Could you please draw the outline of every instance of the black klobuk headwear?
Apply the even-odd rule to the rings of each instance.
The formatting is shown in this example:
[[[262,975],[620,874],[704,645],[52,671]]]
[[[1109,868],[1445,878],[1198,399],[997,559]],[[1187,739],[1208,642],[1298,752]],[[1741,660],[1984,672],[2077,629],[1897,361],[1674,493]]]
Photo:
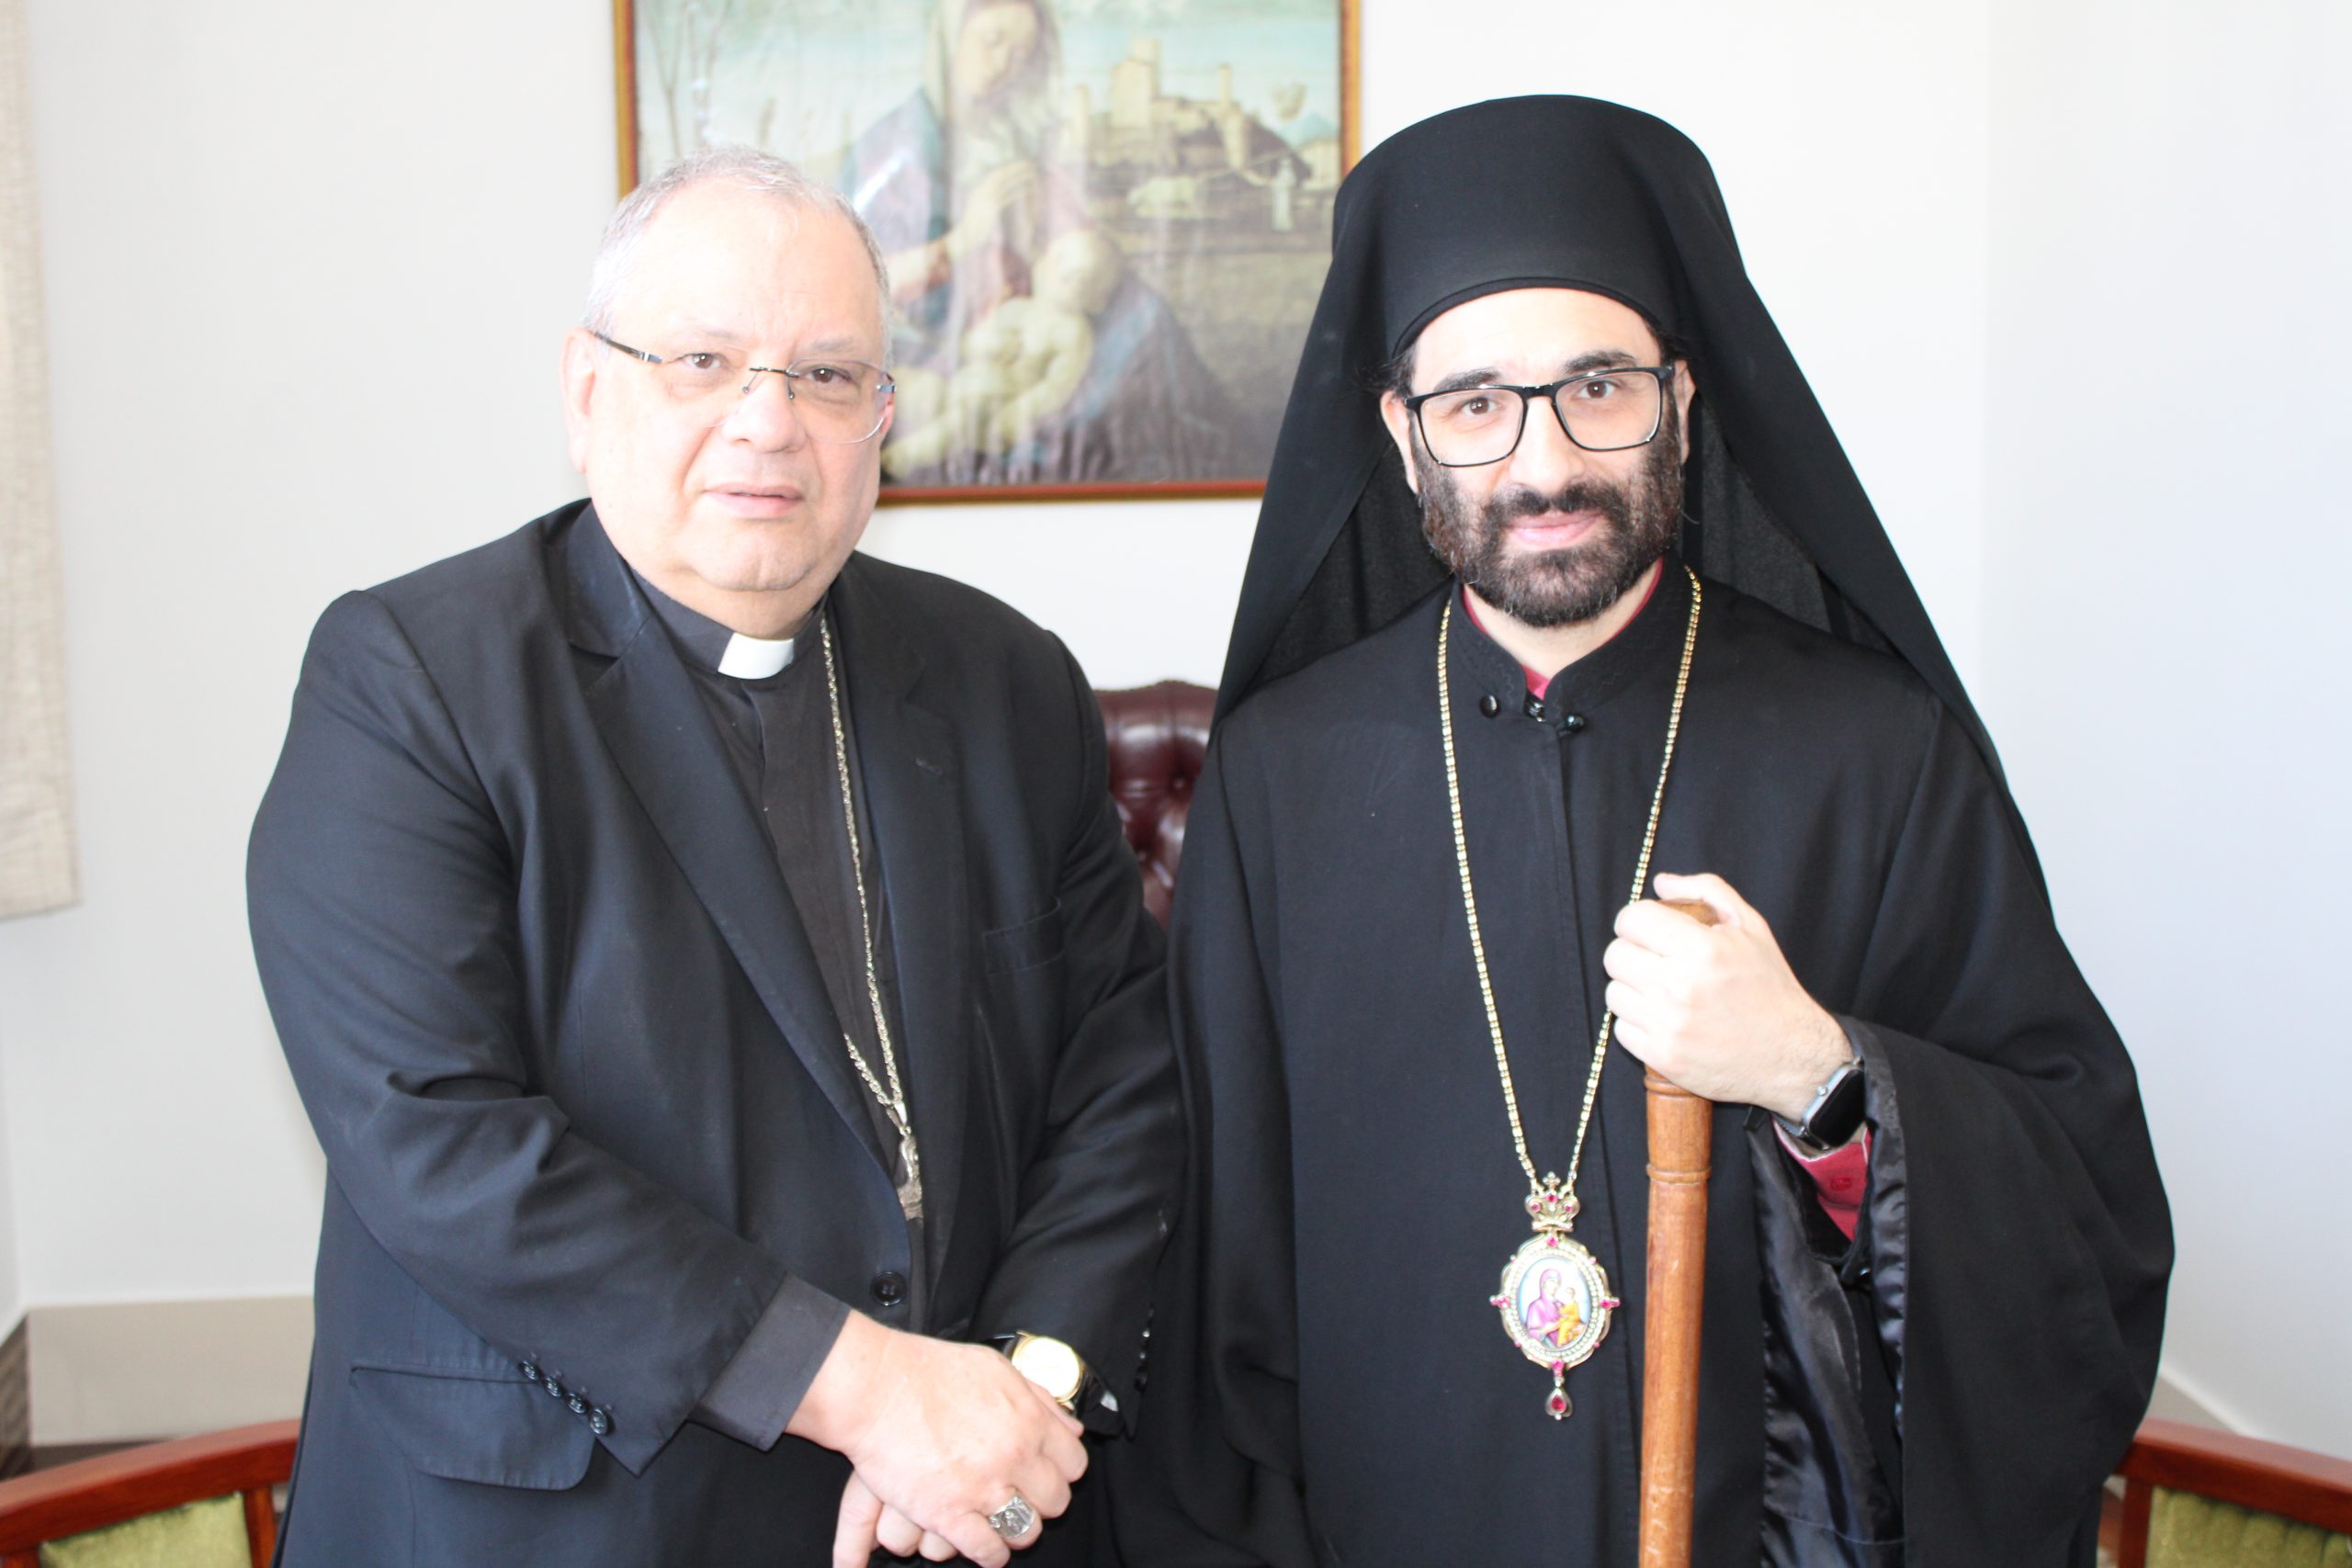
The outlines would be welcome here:
[[[1634,309],[1688,350],[1700,392],[1691,421],[1681,553],[1698,570],[1817,627],[1899,654],[1965,726],[1998,776],[1993,748],[1883,528],[1814,395],[1747,275],[1717,183],[1701,150],[1663,120],[1621,106],[1566,96],[1482,102],[1419,122],[1378,145],[1344,181],[1335,203],[1333,257],[1280,434],[1217,698],[1220,717],[1254,689],[1385,626],[1442,582],[1446,571],[1422,541],[1418,503],[1377,410],[1380,374],[1437,314],[1481,294],[1557,285],[1605,294]]]

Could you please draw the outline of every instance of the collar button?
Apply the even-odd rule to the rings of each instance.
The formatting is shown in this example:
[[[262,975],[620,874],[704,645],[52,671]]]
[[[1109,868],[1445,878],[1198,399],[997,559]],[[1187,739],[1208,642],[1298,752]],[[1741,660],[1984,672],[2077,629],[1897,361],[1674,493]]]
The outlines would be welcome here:
[[[1575,734],[1582,731],[1587,726],[1587,719],[1580,714],[1572,712],[1562,716],[1561,726],[1563,731],[1569,734]]]
[[[1499,710],[1499,701],[1495,694],[1489,693],[1481,696],[1478,705],[1479,711],[1483,716],[1490,718],[1496,716]]]

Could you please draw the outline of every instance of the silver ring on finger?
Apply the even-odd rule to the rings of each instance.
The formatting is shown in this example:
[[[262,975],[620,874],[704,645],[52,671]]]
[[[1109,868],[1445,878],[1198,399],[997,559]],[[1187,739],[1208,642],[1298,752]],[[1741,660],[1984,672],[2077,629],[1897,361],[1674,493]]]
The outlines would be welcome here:
[[[987,1517],[989,1525],[1003,1540],[1012,1541],[1026,1537],[1038,1523],[1038,1515],[1033,1505],[1016,1490],[1003,1506]]]

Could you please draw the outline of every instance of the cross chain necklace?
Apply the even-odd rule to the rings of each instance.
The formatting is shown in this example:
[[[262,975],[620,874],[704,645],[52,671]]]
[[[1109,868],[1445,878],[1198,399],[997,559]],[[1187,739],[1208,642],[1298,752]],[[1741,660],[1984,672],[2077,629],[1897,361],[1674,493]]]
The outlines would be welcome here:
[[[1437,643],[1437,674],[1445,775],[1458,871],[1475,965],[1514,1148],[1530,1187],[1524,1205],[1535,1233],[1504,1266],[1499,1292],[1488,1300],[1501,1314],[1504,1331],[1528,1359],[1551,1371],[1554,1384],[1544,1408],[1555,1420],[1566,1419],[1572,1408],[1565,1388],[1565,1372],[1591,1357],[1608,1329],[1611,1312],[1622,1303],[1611,1294],[1605,1272],[1591,1252],[1569,1235],[1580,1209],[1575,1185],[1616,1018],[1605,1010],[1592,1055],[1566,1178],[1549,1172],[1539,1178],[1528,1148],[1483,942],[1473,886],[1452,714],[1448,657],[1453,604],[1450,598],[1442,613]],[[1700,619],[1702,592],[1698,578],[1686,564],[1692,595],[1657,779],[1627,902],[1639,902],[1647,876],[1684,705]]]
[[[887,1089],[854,1041],[844,1031],[844,1044],[859,1076],[899,1137],[899,1158],[904,1175],[897,1191],[904,1213],[910,1221],[922,1216],[922,1192],[917,1144],[881,996],[853,794],[833,642],[829,622],[820,608],[819,620],[825,661],[835,761],[859,909],[867,994],[888,1086]]]

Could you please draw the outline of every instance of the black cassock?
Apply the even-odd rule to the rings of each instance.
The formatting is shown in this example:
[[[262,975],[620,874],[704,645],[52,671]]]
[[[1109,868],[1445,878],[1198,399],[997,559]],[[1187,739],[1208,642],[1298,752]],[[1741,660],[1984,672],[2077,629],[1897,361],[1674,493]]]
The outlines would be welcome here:
[[[1967,731],[1901,661],[1817,632],[1711,582],[1653,869],[1720,874],[1767,918],[1800,982],[1838,1018],[1868,1063],[1872,1179],[1854,1245],[1831,1227],[1760,1111],[1715,1110],[1694,1562],[2035,1566],[2085,1561],[2086,1510],[2145,1405],[2160,1327],[2169,1230],[2130,1063],[2060,939],[2012,808]],[[1127,1550],[1132,1562],[1631,1564],[1635,1540],[1646,1194],[1641,1064],[1612,1045],[1581,1174],[1578,1227],[1623,1303],[1594,1357],[1566,1378],[1575,1414],[1549,1418],[1550,1378],[1507,1339],[1490,1296],[1530,1229],[1469,947],[1443,781],[1434,670],[1441,594],[1375,634],[1259,691],[1221,725],[1187,833],[1172,966],[1196,1126],[1193,1208],[1165,1277]],[[1565,1171],[1603,998],[1602,953],[1629,889],[1663,745],[1690,589],[1674,558],[1632,626],[1563,672],[1534,713],[1516,661],[1455,611],[1451,684],[1469,852],[1496,995],[1536,1168]]]

